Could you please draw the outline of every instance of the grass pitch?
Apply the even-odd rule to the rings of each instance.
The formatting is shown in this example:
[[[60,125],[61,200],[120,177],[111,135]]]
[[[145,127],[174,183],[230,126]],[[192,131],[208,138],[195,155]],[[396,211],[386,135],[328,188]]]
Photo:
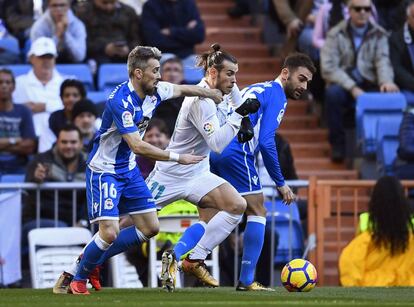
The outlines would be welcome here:
[[[24,289],[0,289],[0,306],[44,306],[48,307],[57,306],[63,307],[68,306],[97,306],[101,307],[108,306],[112,307],[117,306],[236,306],[354,306],[414,306],[414,288],[350,288],[328,287],[316,288],[308,293],[290,293],[279,287],[276,292],[268,293],[237,292],[232,288],[220,288],[216,289],[200,288],[193,288],[179,289],[172,293],[165,292],[160,289],[115,289],[107,288],[99,292],[92,291],[91,296],[57,295],[52,294],[51,289],[42,290]]]

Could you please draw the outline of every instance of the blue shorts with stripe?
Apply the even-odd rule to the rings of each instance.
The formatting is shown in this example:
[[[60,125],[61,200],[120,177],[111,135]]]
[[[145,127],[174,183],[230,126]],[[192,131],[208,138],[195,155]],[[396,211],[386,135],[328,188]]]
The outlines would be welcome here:
[[[226,180],[242,195],[261,193],[262,188],[258,174],[255,165],[255,160],[254,155],[250,151],[248,143],[241,144],[233,140],[220,155],[211,151],[210,156],[210,168],[211,172]]]
[[[118,220],[120,215],[129,214],[139,214],[156,211],[156,207],[152,196],[138,168],[136,167],[132,170],[122,175],[116,174],[96,172],[88,168],[86,171],[86,189],[89,221],[94,222],[100,220]]]

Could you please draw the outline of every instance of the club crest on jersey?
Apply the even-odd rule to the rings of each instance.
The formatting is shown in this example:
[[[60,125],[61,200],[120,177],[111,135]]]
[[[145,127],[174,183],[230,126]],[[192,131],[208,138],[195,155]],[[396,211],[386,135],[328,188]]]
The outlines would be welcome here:
[[[206,135],[210,135],[214,132],[214,128],[212,124],[212,123],[208,122],[203,125],[203,130],[208,134]]]
[[[123,126],[126,128],[135,126],[134,125],[133,118],[132,114],[128,111],[124,111],[122,114],[122,120]]]
[[[114,206],[113,202],[111,198],[109,198],[105,200],[104,205],[104,209],[109,210],[111,210]]]

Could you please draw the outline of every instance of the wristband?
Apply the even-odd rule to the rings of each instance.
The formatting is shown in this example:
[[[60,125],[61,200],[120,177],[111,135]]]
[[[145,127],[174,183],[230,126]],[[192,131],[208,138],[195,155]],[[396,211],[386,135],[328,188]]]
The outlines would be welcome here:
[[[169,152],[169,161],[171,161],[178,162],[180,157],[180,155],[176,153],[172,152]]]

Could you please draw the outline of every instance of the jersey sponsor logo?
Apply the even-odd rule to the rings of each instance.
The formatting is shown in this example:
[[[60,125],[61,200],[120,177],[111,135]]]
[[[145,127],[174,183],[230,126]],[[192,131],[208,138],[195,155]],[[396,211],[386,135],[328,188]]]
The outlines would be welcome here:
[[[203,130],[205,131],[207,135],[212,135],[210,134],[214,133],[214,128],[212,123],[208,122],[206,122],[203,126]]]
[[[128,111],[124,111],[122,114],[122,120],[123,126],[126,128],[135,126],[134,125],[133,118],[132,114]]]
[[[111,198],[109,198],[105,200],[104,205],[104,209],[107,210],[111,210],[114,206],[113,202]]]
[[[280,124],[283,118],[287,104],[287,103],[286,101],[283,107],[283,109],[281,109],[277,117],[277,120],[280,126]]]
[[[258,181],[258,177],[257,176],[253,176],[252,179],[252,180],[255,186],[256,184],[257,186]]]
[[[145,132],[146,128],[147,129],[149,121],[150,121],[150,118],[148,117],[143,117],[139,123],[137,125],[138,129],[140,134],[144,132]]]

